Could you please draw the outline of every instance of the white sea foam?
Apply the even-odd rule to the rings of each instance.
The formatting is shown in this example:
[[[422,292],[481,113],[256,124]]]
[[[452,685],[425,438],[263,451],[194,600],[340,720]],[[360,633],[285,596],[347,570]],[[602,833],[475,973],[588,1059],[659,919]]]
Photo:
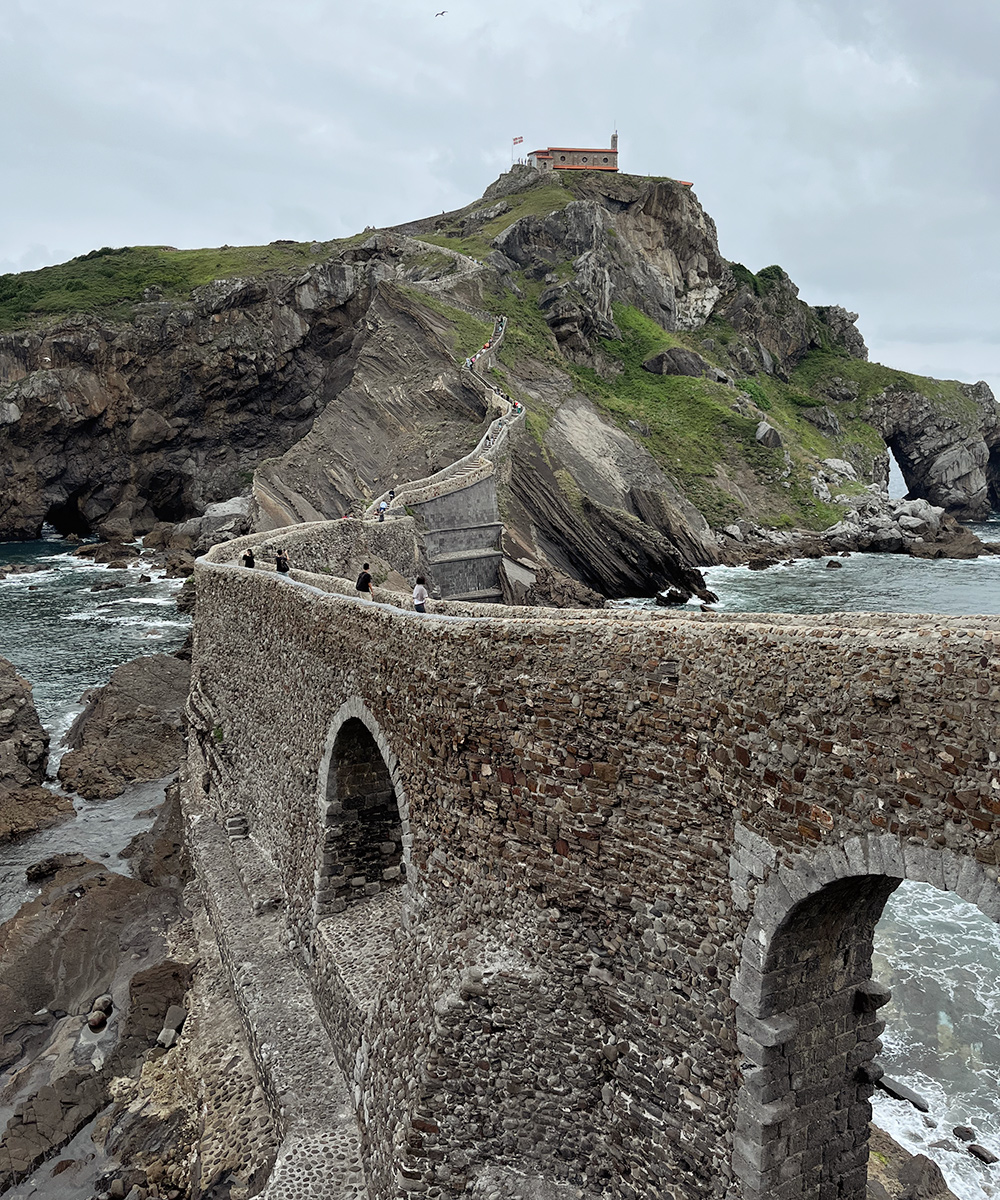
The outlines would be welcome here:
[[[928,885],[905,882],[891,898],[877,930],[873,969],[876,976],[891,987],[894,999],[881,1013],[887,1022],[882,1059],[888,1073],[900,1079],[928,1101],[930,1112],[925,1117],[908,1104],[878,1093],[873,1102],[875,1122],[911,1151],[923,1153],[938,1162],[953,1192],[963,1200],[992,1200],[1000,1195],[1000,1175],[971,1156],[951,1132],[956,1125],[972,1126],[979,1141],[996,1152],[1000,1147],[1000,928],[972,905]]]

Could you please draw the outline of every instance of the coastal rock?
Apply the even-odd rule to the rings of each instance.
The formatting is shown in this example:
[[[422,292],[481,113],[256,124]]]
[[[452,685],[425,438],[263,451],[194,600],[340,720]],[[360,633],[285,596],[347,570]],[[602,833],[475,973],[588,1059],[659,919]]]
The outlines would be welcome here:
[[[0,927],[0,1039],[11,1052],[6,1065],[20,1069],[10,1117],[0,1139],[0,1192],[65,1144],[109,1102],[112,1079],[130,1076],[138,1060],[147,1051],[171,1004],[181,1002],[190,981],[190,968],[169,959],[162,931],[180,918],[179,894],[110,872],[100,864],[84,860],[62,867],[47,881],[41,894]]]
[[[19,675],[8,660],[0,658],[0,787],[13,788],[41,784],[44,778],[48,755],[49,737],[40,722],[33,701],[31,684]]]
[[[228,500],[208,505],[203,515],[177,525],[174,529],[170,539],[171,546],[189,549],[196,555],[203,552],[219,542],[232,540],[249,532],[251,527],[250,512],[250,496],[238,496]]]
[[[190,664],[170,655],[152,655],[118,666],[107,685],[86,694],[87,707],[74,723],[65,739],[71,748],[60,763],[59,778],[65,787],[90,799],[106,799],[120,794],[130,782],[155,780],[177,769],[183,748],[183,712],[190,676]]]
[[[938,384],[940,395],[933,399],[912,389],[901,379],[899,385],[888,387],[866,403],[864,419],[874,426],[891,448],[912,495],[923,497],[958,519],[983,519],[1000,497],[1000,409],[987,383],[965,384],[958,383]],[[946,398],[944,388],[951,388],[955,394]]]
[[[925,500],[891,500],[883,494],[869,494],[855,501],[856,506],[851,514],[827,531],[828,545],[835,550],[854,550],[889,553],[904,553],[923,558],[973,558],[994,552],[966,527]]]
[[[923,1154],[911,1155],[881,1129],[872,1124],[870,1131],[867,1200],[957,1200],[955,1194],[949,1190],[937,1165]]]
[[[57,823],[73,812],[72,801],[42,787],[48,758],[49,736],[42,726],[33,703],[31,684],[19,675],[8,660],[0,658],[0,844],[22,834]]]

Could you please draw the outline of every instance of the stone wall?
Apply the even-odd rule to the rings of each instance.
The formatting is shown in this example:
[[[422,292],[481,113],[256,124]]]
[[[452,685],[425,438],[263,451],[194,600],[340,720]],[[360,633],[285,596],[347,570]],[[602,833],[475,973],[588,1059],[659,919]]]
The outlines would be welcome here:
[[[995,752],[999,622],[986,618],[852,617],[696,618],[608,610],[581,612],[438,604],[433,615],[413,614],[405,597],[377,604],[352,598],[350,581],[247,571],[199,560],[192,702],[199,770],[189,781],[186,804],[209,820],[240,811],[281,882],[285,919],[353,1094],[372,1197],[418,1192],[444,1198],[497,1181],[498,1194],[540,1195],[541,1181],[570,1183],[590,1197],[861,1197],[879,996],[867,992],[871,927],[899,878],[930,877],[1000,916],[996,882],[1000,771]],[[362,722],[381,753],[399,815],[398,837],[404,881],[332,911],[331,778],[339,733],[350,720]]]

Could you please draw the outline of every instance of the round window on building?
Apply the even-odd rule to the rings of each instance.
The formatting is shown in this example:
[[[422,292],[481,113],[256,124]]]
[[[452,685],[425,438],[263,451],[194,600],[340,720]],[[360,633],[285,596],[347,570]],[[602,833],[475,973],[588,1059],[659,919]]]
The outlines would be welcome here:
[[[587,156],[583,156],[582,158],[582,162],[587,162]]]
[[[564,162],[566,161],[566,157],[565,155],[561,155],[559,160]]]
[[[604,163],[608,163],[609,161],[608,157],[606,156],[604,156],[603,161]]]

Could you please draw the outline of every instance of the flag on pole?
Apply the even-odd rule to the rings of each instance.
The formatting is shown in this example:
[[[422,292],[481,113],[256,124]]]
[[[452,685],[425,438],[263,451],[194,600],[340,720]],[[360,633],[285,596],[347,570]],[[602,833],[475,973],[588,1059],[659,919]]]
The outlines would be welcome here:
[[[523,143],[524,139],[523,137],[516,137],[512,139],[512,144],[515,145]]]

